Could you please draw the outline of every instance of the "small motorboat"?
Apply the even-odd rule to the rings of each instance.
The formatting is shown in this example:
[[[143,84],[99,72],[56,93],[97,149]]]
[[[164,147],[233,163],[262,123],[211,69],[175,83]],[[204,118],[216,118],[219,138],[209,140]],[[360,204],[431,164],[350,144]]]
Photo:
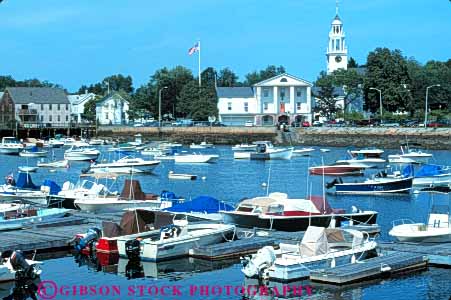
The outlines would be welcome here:
[[[24,149],[24,145],[18,141],[15,137],[3,137],[0,146],[0,153],[5,154],[13,155],[17,155]]]
[[[192,149],[204,149],[208,148],[204,146],[204,145],[192,143],[193,144],[190,144],[189,148]]]
[[[341,178],[335,179],[333,181],[326,184],[326,189],[335,189],[335,194],[379,194],[402,193],[410,193],[413,183],[413,177],[394,178],[384,177],[374,177],[374,178],[366,180],[362,182],[343,182]]]
[[[138,258],[144,261],[158,261],[171,259],[177,257],[188,256],[191,249],[201,246],[206,246],[223,242],[232,237],[235,231],[235,226],[231,225],[214,223],[198,223],[190,224],[185,220],[174,220],[173,224],[162,227],[159,231],[154,231],[152,236],[142,239],[118,238],[117,243],[120,257]]]
[[[234,224],[241,227],[254,228],[260,228],[290,232],[297,231],[304,231],[311,225],[326,227],[332,226],[337,227],[341,227],[348,223],[356,224],[364,224],[371,225],[376,223],[378,213],[375,211],[363,211],[354,207],[348,212],[344,209],[332,209],[325,197],[312,196],[307,199],[290,199],[286,193],[271,193],[267,196],[257,197],[240,201],[234,210],[230,211],[220,211],[223,217],[225,223]]]
[[[223,221],[223,216],[221,211],[233,211],[234,207],[229,204],[223,202],[219,200],[209,196],[199,196],[192,199],[181,202],[175,203],[170,207],[163,210],[165,211],[172,212],[172,213],[185,216],[189,221],[215,221],[219,222]]]
[[[197,175],[189,174],[183,174],[175,173],[172,171],[171,170],[168,174],[168,178],[170,179],[181,180],[195,180],[197,179]]]
[[[18,169],[20,172],[35,172],[37,171],[39,167],[27,166],[19,166]]]
[[[320,152],[325,153],[332,151],[330,149],[322,148],[321,147]]]
[[[62,140],[57,139],[53,138],[50,138],[48,142],[49,147],[55,148],[59,148],[64,146],[65,144],[66,143]]]
[[[256,151],[257,145],[255,144],[238,144],[232,147],[232,151]]]
[[[137,173],[142,172],[149,173],[153,171],[161,162],[157,160],[151,160],[147,161],[141,158],[137,158],[126,156],[116,161],[109,163],[91,163],[90,170],[95,172],[95,170],[107,170],[108,172],[119,173]]]
[[[409,145],[403,145],[405,146],[401,146],[401,154],[394,155],[390,155],[388,156],[389,162],[393,162],[391,160],[409,159],[414,161],[415,163],[424,164],[428,163],[428,161],[434,156],[430,153],[427,153],[420,150],[414,149],[409,147]]]
[[[20,250],[12,251],[8,250],[2,253],[2,257],[5,257],[4,260],[0,265],[0,283],[4,283],[8,282],[17,281],[19,276],[16,274],[19,270],[26,276],[21,280],[30,280],[32,281],[39,278],[42,273],[42,271],[39,265],[42,262],[31,260],[26,259],[24,254]],[[14,299],[14,297],[7,297],[11,294],[8,291],[8,295],[5,297],[1,297],[4,299]],[[15,288],[12,285],[11,288]],[[1,293],[3,289],[1,289],[0,292]]]
[[[308,156],[313,152],[316,150],[313,148],[302,148],[300,149],[294,149],[293,152],[293,156]]]
[[[449,167],[445,167],[437,165],[426,164],[421,167],[415,174],[413,182],[413,186],[440,186],[447,185],[451,184],[451,170]]]
[[[312,175],[316,175],[339,176],[358,176],[363,175],[364,170],[366,169],[366,165],[358,165],[356,164],[352,165],[341,163],[340,164],[336,163],[338,164],[310,167],[308,172]]]
[[[336,164],[344,164],[353,165],[366,166],[366,168],[382,168],[386,167],[387,160],[386,162],[386,160],[376,156],[376,154],[368,155],[362,154],[358,154],[351,152],[353,151],[348,151],[350,158],[346,159],[338,160],[337,159]]]
[[[377,243],[365,232],[349,229],[324,228],[324,227],[309,226],[302,239],[299,244],[279,244],[278,251],[271,246],[266,246],[261,249],[255,254],[242,259],[242,271],[246,277],[256,277],[262,280],[265,275],[270,280],[280,281],[285,282],[308,277],[313,270],[328,268],[356,262],[375,255],[376,251]]]
[[[49,152],[45,150],[41,150],[41,152],[38,147],[34,146],[29,150],[25,149],[19,153],[19,156],[24,157],[46,157],[48,153]]]
[[[237,159],[266,160],[277,159],[288,160],[292,158],[293,152],[294,147],[284,148],[275,148],[271,142],[267,141],[261,141],[253,143],[256,145],[256,151],[243,151],[245,152],[237,151],[234,152],[234,158]]]
[[[59,161],[46,161],[48,162],[42,161],[38,162],[37,165],[39,167],[57,168],[67,168],[69,164],[68,160],[61,160]]]
[[[16,210],[9,210],[5,212],[0,212],[0,231],[18,229],[37,224],[47,221],[64,217],[69,211],[68,209],[60,208],[42,208],[36,209],[27,207],[29,208],[19,208]]]
[[[405,219],[393,221],[393,228],[389,231],[389,235],[401,242],[418,243],[447,243],[451,242],[451,228],[450,223],[451,221],[449,213],[430,213],[429,216],[428,223],[416,223],[411,220]]]
[[[217,159],[219,157],[218,155],[210,154],[185,154],[181,155],[175,155],[173,160],[177,163],[210,163]]]
[[[105,144],[105,140],[101,139],[90,139],[88,143],[90,145],[103,145]]]
[[[369,148],[365,149],[355,150],[350,150],[349,153],[350,153],[352,157],[374,158],[380,158],[381,156],[384,152],[384,150],[373,148]]]
[[[70,149],[66,150],[64,154],[64,158],[65,160],[74,161],[87,161],[96,160],[100,154],[100,151],[94,148],[90,148],[85,146],[81,146],[74,144]]]

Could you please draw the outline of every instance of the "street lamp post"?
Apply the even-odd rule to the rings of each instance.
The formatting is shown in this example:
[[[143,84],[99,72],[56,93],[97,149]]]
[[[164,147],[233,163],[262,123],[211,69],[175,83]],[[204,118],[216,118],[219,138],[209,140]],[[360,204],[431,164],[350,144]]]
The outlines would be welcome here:
[[[435,85],[428,86],[426,89],[425,107],[425,113],[424,126],[426,129],[427,125],[427,121],[428,107],[428,92],[430,88],[435,87],[440,87],[440,84],[433,84]]]
[[[167,89],[169,88],[166,86],[165,86],[163,87],[159,90],[159,115],[158,119],[159,127],[161,127],[161,96],[162,90]]]
[[[381,125],[383,123],[382,118],[383,114],[382,99],[382,92],[381,90],[376,88],[371,87],[368,89],[373,90],[375,90],[379,92],[380,109],[380,111],[381,121],[380,119]]]

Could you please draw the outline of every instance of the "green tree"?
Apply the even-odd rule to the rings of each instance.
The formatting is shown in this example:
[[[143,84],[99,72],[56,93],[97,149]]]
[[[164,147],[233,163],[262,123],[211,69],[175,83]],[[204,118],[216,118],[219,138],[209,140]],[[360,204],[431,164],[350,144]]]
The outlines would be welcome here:
[[[329,120],[333,119],[339,111],[343,109],[337,105],[337,96],[338,96],[335,92],[334,83],[334,79],[333,75],[327,75],[324,71],[320,73],[320,77],[316,80],[315,85],[317,88],[317,92],[312,95],[317,98],[315,110],[322,116],[327,118]]]
[[[125,76],[121,74],[116,74],[118,75],[113,75],[105,77],[102,81],[94,84],[88,85],[90,86],[82,85],[78,90],[77,94],[82,94],[87,91],[94,94],[99,95],[106,95],[108,88],[108,83],[109,85],[110,92],[117,91],[123,91],[128,94],[132,94],[134,90],[133,85],[133,81],[131,76]]]
[[[179,103],[179,109],[184,113],[183,117],[187,117],[197,121],[207,121],[209,116],[218,116],[217,103],[217,97],[215,89],[212,87],[205,86],[199,87],[197,81],[193,80],[184,86],[180,95],[178,99]]]
[[[202,78],[201,82],[202,86],[207,87],[213,87],[214,89],[215,85],[216,79],[215,80],[216,74],[216,70],[210,66],[203,71],[201,73],[201,78]]]
[[[0,76],[0,90],[2,91],[7,87],[12,87],[16,86],[16,82],[13,78],[12,76]]]
[[[363,90],[364,76],[360,74],[354,69],[345,70],[343,69],[338,69],[332,73],[332,80],[334,86],[343,88],[345,96],[344,97],[344,105],[343,109],[347,112],[348,110],[348,106],[354,102],[360,100],[363,96]]]
[[[244,85],[248,85],[249,86],[262,81],[281,74],[286,73],[285,67],[281,66],[277,67],[273,65],[269,65],[267,68],[258,72],[254,71],[245,75],[246,81],[245,79]]]
[[[352,57],[351,56],[348,62],[347,67],[349,69],[355,68],[358,68],[359,66],[355,59]]]
[[[379,93],[371,88],[377,88],[382,91],[383,105],[383,109],[391,112],[411,110],[412,103],[411,98],[406,92],[406,86],[410,85],[410,80],[407,63],[400,50],[392,50],[385,48],[378,48],[374,51],[370,52],[367,58],[367,72],[365,80],[364,89],[367,109],[375,113],[379,108]]]
[[[92,122],[96,121],[96,102],[100,99],[98,98],[97,97],[90,100],[85,103],[82,118],[87,121]]]
[[[225,69],[220,70],[218,75],[217,82],[217,86],[222,87],[230,87],[239,86],[240,84],[238,81],[238,77],[233,71],[228,68],[223,68]]]

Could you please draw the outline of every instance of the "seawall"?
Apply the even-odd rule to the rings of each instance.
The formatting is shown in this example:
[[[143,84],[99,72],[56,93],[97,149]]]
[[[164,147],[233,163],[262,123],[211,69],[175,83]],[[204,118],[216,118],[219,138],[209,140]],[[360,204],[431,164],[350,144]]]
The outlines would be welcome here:
[[[332,146],[398,148],[401,144],[410,143],[418,143],[427,149],[451,149],[451,128],[411,128],[353,127],[321,127],[299,128],[290,128],[290,132],[282,132],[273,127],[164,127],[160,128],[154,127],[125,127],[106,126],[98,128],[98,136],[128,141],[132,140],[134,135],[140,133],[147,140],[166,140],[180,142],[186,144],[208,141],[217,144],[227,144],[248,143],[260,140],[270,140],[277,144],[287,145]]]

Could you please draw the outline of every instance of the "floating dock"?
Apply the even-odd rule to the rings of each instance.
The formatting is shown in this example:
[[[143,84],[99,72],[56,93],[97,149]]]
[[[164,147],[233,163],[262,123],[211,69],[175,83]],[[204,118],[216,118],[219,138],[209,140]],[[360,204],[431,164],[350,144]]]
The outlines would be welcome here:
[[[399,273],[407,273],[409,272],[423,270],[427,268],[428,260],[426,256],[412,253],[405,253],[397,252],[386,256],[382,256],[365,260],[358,263],[344,265],[334,268],[324,269],[312,271],[310,274],[310,281],[336,285],[342,285],[349,284],[386,276],[390,276]]]
[[[398,243],[394,243],[380,242],[378,244],[380,249],[384,252],[388,253],[395,252],[406,253],[410,253],[427,256],[430,264],[438,267],[442,266],[447,267],[451,267],[451,243],[429,244]]]

